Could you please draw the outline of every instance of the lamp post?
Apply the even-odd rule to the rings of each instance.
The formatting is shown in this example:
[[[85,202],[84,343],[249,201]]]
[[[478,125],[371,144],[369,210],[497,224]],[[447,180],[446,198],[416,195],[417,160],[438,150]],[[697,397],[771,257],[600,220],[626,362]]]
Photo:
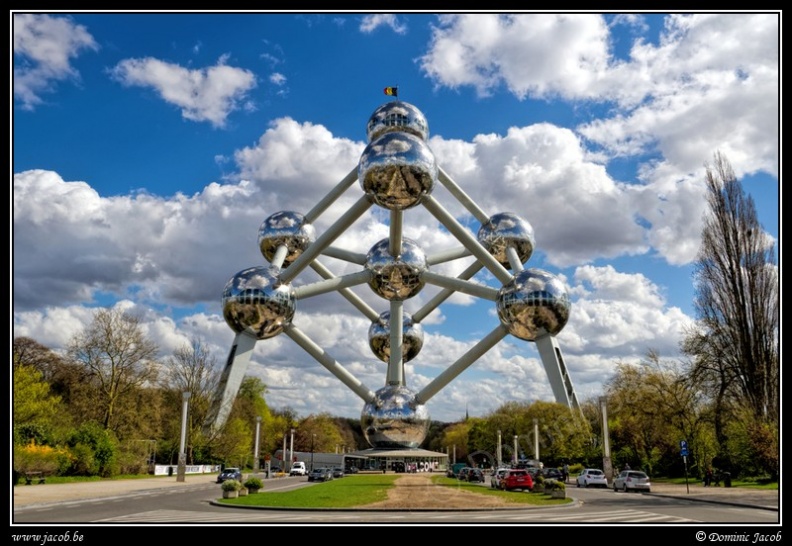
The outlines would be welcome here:
[[[294,461],[294,436],[295,430],[293,427],[290,431],[291,434],[290,439],[290,453],[289,464],[291,465]]]
[[[514,445],[513,462],[515,466],[515,468],[518,463],[518,435],[514,435],[513,438]]]
[[[539,442],[538,423],[538,419],[534,417],[533,421],[534,427],[535,452],[535,457],[534,457],[537,462],[540,460],[539,453]]]
[[[259,472],[260,469],[259,452],[260,427],[262,419],[261,416],[256,416],[256,426],[254,454],[254,461],[253,468],[255,473]]]
[[[310,469],[311,473],[313,471],[314,459],[314,450],[316,433],[312,434],[311,451],[311,456]]]
[[[183,402],[182,415],[181,432],[180,447],[177,472],[177,482],[185,482],[186,464],[186,454],[185,450],[186,438],[186,431],[188,404],[190,393],[188,392],[183,392]]]
[[[289,466],[287,466],[287,460],[288,454],[287,449],[287,436],[284,432],[283,439],[283,443],[281,459],[282,459],[282,469],[284,473],[289,472]]]
[[[502,467],[502,443],[501,430],[497,430],[497,466],[498,468]]]

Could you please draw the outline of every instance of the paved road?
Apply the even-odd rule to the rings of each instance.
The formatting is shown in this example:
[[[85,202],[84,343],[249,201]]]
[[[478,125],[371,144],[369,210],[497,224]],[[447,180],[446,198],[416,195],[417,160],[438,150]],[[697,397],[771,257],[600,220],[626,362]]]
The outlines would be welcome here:
[[[32,506],[53,503],[60,503],[92,499],[117,497],[137,492],[167,488],[188,488],[205,487],[216,482],[216,474],[206,475],[187,475],[182,483],[175,477],[160,477],[126,480],[111,480],[62,484],[48,484],[18,485],[13,487],[13,509],[17,510]],[[704,487],[699,483],[686,485],[666,484],[652,484],[652,494],[675,497],[704,502],[711,502],[739,506],[747,506],[779,511],[780,491],[769,491],[744,488]],[[280,478],[265,481],[265,486],[276,483]],[[573,495],[575,487],[569,483],[568,494]]]

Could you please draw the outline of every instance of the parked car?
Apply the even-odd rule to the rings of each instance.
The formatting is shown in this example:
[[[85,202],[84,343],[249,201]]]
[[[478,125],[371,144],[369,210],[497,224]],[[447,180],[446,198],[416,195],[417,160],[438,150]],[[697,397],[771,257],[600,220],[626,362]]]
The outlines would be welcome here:
[[[221,471],[217,479],[217,483],[222,483],[228,480],[236,480],[242,483],[242,473],[240,469],[235,467],[230,467]]]
[[[345,474],[343,468],[339,467],[334,467],[332,470],[332,474],[334,479],[344,477]]]
[[[546,480],[551,479],[560,480],[558,481],[563,481],[564,477],[562,471],[557,468],[545,468],[542,470],[542,474]]]
[[[359,471],[358,467],[354,466],[351,466],[347,468],[345,472],[347,474],[357,474]]]
[[[500,482],[505,474],[509,469],[507,468],[500,468],[494,471],[490,479],[490,484],[491,488],[496,489],[500,489]]]
[[[640,491],[651,492],[651,485],[650,480],[647,474],[641,471],[627,470],[623,470],[613,481],[613,487],[614,491],[621,490],[625,492],[634,491]]]
[[[478,482],[483,483],[485,480],[484,474],[482,470],[478,468],[471,468],[467,473],[465,479],[469,482]]]
[[[307,471],[306,467],[304,462],[298,461],[293,463],[290,472],[290,476],[302,476],[306,475]]]
[[[456,475],[456,478],[462,481],[468,481],[468,473],[474,469],[471,467],[462,467],[464,468],[460,469]]]
[[[524,469],[509,469],[500,481],[500,489],[504,491],[521,490],[532,490],[534,485],[531,475]]]
[[[607,478],[601,469],[596,469],[586,468],[577,476],[576,483],[577,487],[587,487],[591,486],[608,488]]]
[[[308,475],[308,482],[315,481],[329,481],[333,479],[333,473],[331,468],[319,467],[312,470]]]

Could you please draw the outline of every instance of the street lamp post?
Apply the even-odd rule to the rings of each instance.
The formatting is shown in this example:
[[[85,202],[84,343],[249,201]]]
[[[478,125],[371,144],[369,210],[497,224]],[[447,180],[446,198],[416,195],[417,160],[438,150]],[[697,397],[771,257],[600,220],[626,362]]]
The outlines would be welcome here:
[[[290,431],[291,434],[290,439],[290,453],[289,464],[291,465],[294,461],[294,436],[295,430],[293,427]]]
[[[501,430],[497,430],[497,466],[498,468],[502,467],[502,443]]]
[[[518,449],[518,435],[514,435],[513,438],[514,445],[513,462],[515,466],[518,464],[518,456],[519,458]]]
[[[180,447],[177,472],[177,482],[185,482],[186,464],[186,454],[185,450],[186,438],[186,427],[187,421],[188,403],[190,394],[188,391],[183,393],[183,402],[182,415],[181,432]]]
[[[534,417],[533,421],[534,427],[535,453],[535,460],[538,461],[540,460],[539,451],[539,442],[538,423],[538,419]]]
[[[314,459],[314,452],[315,440],[316,434],[312,434],[311,451],[311,456],[310,469],[311,473],[313,471]]]
[[[260,424],[261,425],[262,417],[257,415],[256,420],[255,447],[254,448],[254,461],[253,468],[255,473],[258,473],[260,469],[259,452]]]

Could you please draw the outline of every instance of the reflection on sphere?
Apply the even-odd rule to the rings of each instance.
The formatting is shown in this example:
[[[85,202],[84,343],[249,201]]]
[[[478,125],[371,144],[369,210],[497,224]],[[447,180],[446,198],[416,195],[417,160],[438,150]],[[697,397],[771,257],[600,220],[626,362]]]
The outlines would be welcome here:
[[[569,318],[571,303],[566,288],[560,280],[551,274],[540,269],[525,269],[514,276],[511,281],[502,287],[497,296],[497,310],[499,318],[513,336],[532,342],[544,334],[556,335],[563,329]]]
[[[390,356],[390,312],[383,312],[377,321],[372,322],[368,332],[369,344],[375,355],[381,360],[385,362],[389,362]],[[423,329],[421,325],[413,322],[412,318],[408,313],[403,313],[402,354],[402,359],[405,363],[415,358],[419,353],[423,345]]]
[[[512,268],[505,251],[509,246],[514,247],[520,260],[524,264],[532,255],[535,245],[534,230],[528,222],[513,213],[499,213],[491,217],[488,222],[482,225],[477,234],[478,241],[486,248],[491,255],[507,269]]]
[[[303,215],[292,211],[280,211],[265,219],[259,228],[258,239],[259,247],[262,254],[268,261],[272,261],[278,247],[285,246],[288,250],[287,254],[282,266],[287,267],[302,254],[315,239],[315,230],[312,224],[306,223]]]
[[[376,204],[389,210],[401,210],[413,207],[420,203],[424,196],[431,194],[436,183],[438,170],[434,154],[422,140],[409,133],[392,132],[384,134],[368,145],[361,156],[358,169],[358,178],[362,189]]]
[[[392,101],[377,108],[371,116],[367,125],[367,136],[369,143],[386,133],[399,131],[412,134],[425,142],[428,138],[428,123],[422,112],[411,104],[401,101]]]
[[[389,249],[389,240],[385,239],[377,243],[368,253],[365,267],[373,273],[369,283],[373,291],[381,297],[391,301],[401,301],[417,295],[425,285],[422,275],[428,268],[426,257],[422,249],[412,240],[406,238],[402,239],[402,251],[400,256],[396,257],[392,256]]]
[[[278,269],[271,267],[258,266],[244,270],[236,274],[225,286],[222,299],[223,315],[226,321],[235,332],[248,334],[260,340],[273,337],[282,332],[283,326],[291,322],[295,313],[296,299],[291,284],[281,284],[278,277]]]
[[[430,423],[430,416],[424,405],[416,403],[414,393],[405,386],[389,385],[376,392],[374,401],[365,404],[361,416],[361,426],[363,433],[369,444],[376,448],[418,448],[425,438],[428,432]]]

